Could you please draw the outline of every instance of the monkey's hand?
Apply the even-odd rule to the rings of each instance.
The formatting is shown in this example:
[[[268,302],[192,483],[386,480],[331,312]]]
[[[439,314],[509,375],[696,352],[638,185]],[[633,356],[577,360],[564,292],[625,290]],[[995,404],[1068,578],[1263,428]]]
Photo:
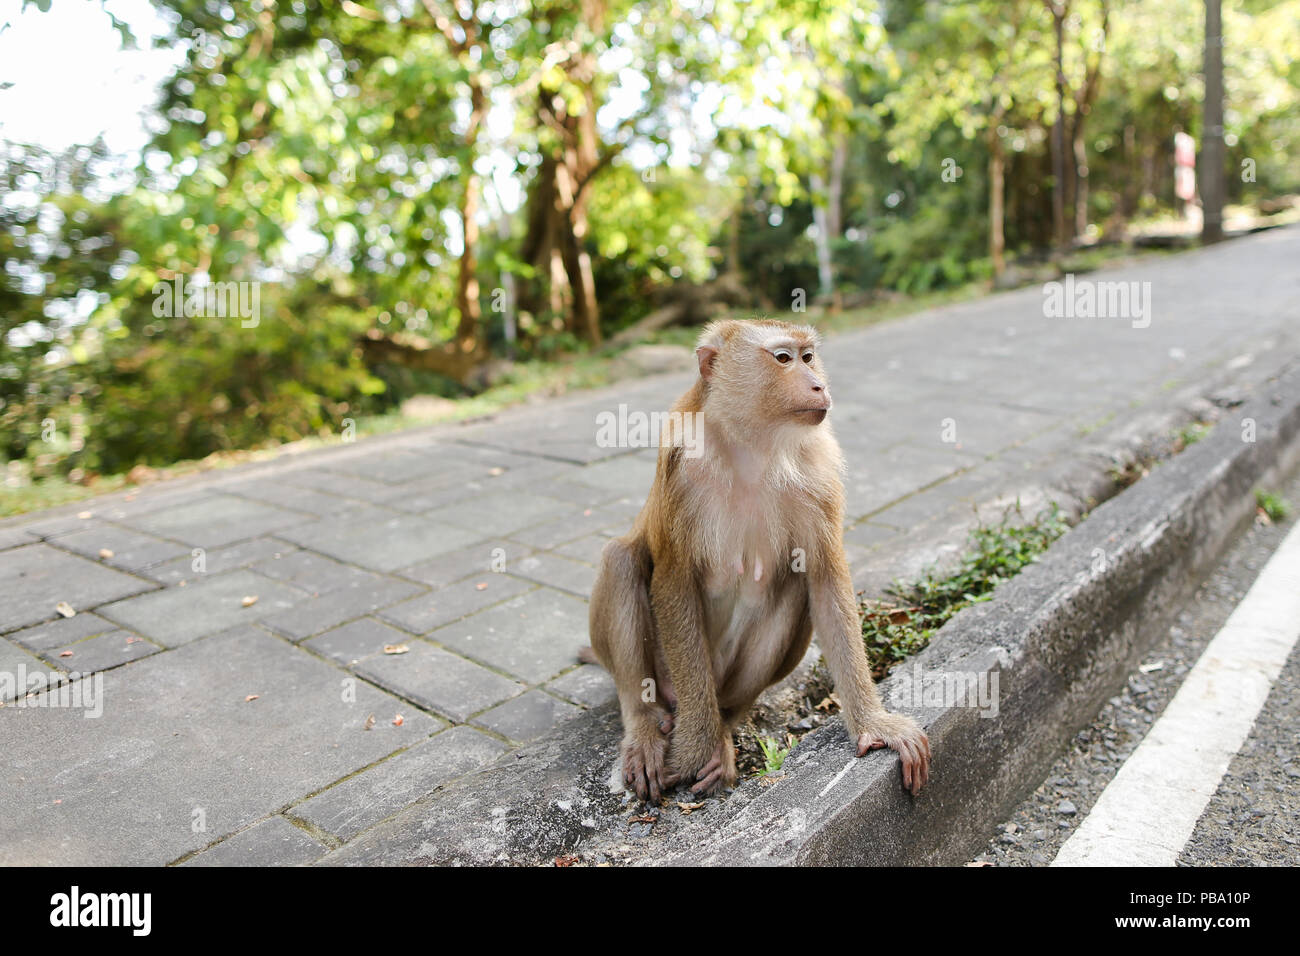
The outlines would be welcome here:
[[[664,714],[657,724],[651,719],[642,720],[638,726],[626,732],[621,745],[622,768],[625,783],[634,789],[640,799],[658,803],[663,792],[678,783],[678,777],[668,771],[665,761],[665,755],[673,724],[672,716]]]
[[[696,782],[691,787],[692,793],[705,794],[714,792],[719,786],[734,787],[737,780],[737,773],[735,759],[735,748],[728,732],[718,743],[711,757],[696,774]]]
[[[857,756],[861,757],[873,750],[889,747],[899,753],[902,763],[903,787],[915,796],[929,779],[930,749],[927,736],[911,718],[896,714],[882,713],[872,719],[867,729],[857,737]]]

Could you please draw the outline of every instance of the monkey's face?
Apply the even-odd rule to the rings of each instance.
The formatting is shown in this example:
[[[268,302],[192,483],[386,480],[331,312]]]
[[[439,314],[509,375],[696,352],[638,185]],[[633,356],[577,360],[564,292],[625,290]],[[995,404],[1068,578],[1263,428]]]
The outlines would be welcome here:
[[[768,386],[763,392],[771,397],[772,411],[777,419],[783,418],[814,427],[824,421],[832,405],[828,382],[817,351],[816,338],[798,327],[791,327],[790,331],[761,336],[756,357]]]
[[[697,351],[701,376],[708,385],[708,410],[717,419],[744,428],[763,429],[791,427],[798,429],[822,424],[832,406],[828,382],[818,354],[820,343],[814,329],[771,320],[744,321],[729,320],[710,325],[702,336]]]

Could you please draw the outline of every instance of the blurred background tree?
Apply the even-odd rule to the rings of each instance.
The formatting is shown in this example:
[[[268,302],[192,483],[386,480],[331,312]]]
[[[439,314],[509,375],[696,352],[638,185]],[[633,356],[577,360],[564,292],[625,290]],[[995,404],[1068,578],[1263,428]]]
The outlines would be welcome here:
[[[160,88],[149,145],[136,156],[113,155],[102,140],[57,150],[4,137],[0,147],[0,443],[11,480],[60,474],[74,481],[338,430],[346,417],[384,413],[414,395],[466,396],[511,373],[503,360],[562,359],[671,321],[695,321],[729,307],[784,312],[805,302],[831,310],[980,281],[1023,282],[1018,266],[1123,240],[1152,221],[1183,216],[1174,192],[1173,135],[1202,139],[1204,8],[1198,0],[880,0],[876,2],[555,0],[153,0],[177,63]],[[1226,201],[1276,213],[1300,187],[1300,0],[1224,4]],[[159,288],[175,281],[258,284],[259,320],[157,308]],[[103,18],[130,44],[133,26],[112,14],[112,0],[60,0]],[[25,0],[23,14],[0,26],[11,40],[50,0]],[[7,77],[0,98],[22,95],[22,78]]]

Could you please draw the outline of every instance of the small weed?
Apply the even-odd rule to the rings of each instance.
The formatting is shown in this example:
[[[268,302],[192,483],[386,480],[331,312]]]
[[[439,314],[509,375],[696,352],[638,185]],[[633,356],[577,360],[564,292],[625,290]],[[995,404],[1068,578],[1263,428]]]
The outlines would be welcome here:
[[[1261,515],[1271,523],[1278,523],[1285,520],[1291,514],[1293,507],[1289,501],[1274,493],[1259,489],[1254,492],[1257,506],[1257,513]]]
[[[1012,523],[1012,512],[1021,517],[1019,505],[1009,509],[997,526],[979,526],[970,533],[969,549],[956,570],[941,577],[929,570],[918,580],[907,584],[895,583],[889,591],[906,603],[899,607],[879,601],[863,601],[860,608],[864,640],[874,676],[881,678],[892,665],[924,648],[939,627],[964,607],[989,600],[998,584],[1012,577],[1042,554],[1069,526],[1055,503],[1026,524]]]
[[[1203,439],[1209,434],[1213,427],[1212,423],[1197,420],[1189,423],[1176,431],[1174,436],[1175,446],[1175,453]]]
[[[758,745],[762,751],[763,763],[762,775],[772,774],[780,771],[787,757],[797,742],[793,734],[787,734],[784,747],[776,738],[768,736],[756,737]]]

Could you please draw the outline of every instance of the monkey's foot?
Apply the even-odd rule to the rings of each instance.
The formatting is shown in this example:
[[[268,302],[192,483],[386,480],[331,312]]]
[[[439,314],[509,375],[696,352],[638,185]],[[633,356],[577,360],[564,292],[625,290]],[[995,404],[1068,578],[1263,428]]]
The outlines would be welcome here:
[[[888,747],[899,753],[902,763],[903,787],[916,795],[929,780],[930,749],[927,736],[911,718],[894,714],[885,714],[874,720],[868,730],[859,735],[857,742],[857,754],[860,758],[872,750]]]
[[[678,778],[666,768],[665,757],[669,735],[672,729],[672,718],[664,715],[657,724],[651,723],[639,732],[626,734],[621,745],[622,768],[624,783],[633,789],[639,798],[657,803],[663,792],[678,783]]]
[[[692,792],[699,794],[712,793],[718,786],[733,787],[738,779],[735,761],[735,749],[729,733],[726,738],[719,742],[711,758],[697,773],[697,782],[691,786]]]

